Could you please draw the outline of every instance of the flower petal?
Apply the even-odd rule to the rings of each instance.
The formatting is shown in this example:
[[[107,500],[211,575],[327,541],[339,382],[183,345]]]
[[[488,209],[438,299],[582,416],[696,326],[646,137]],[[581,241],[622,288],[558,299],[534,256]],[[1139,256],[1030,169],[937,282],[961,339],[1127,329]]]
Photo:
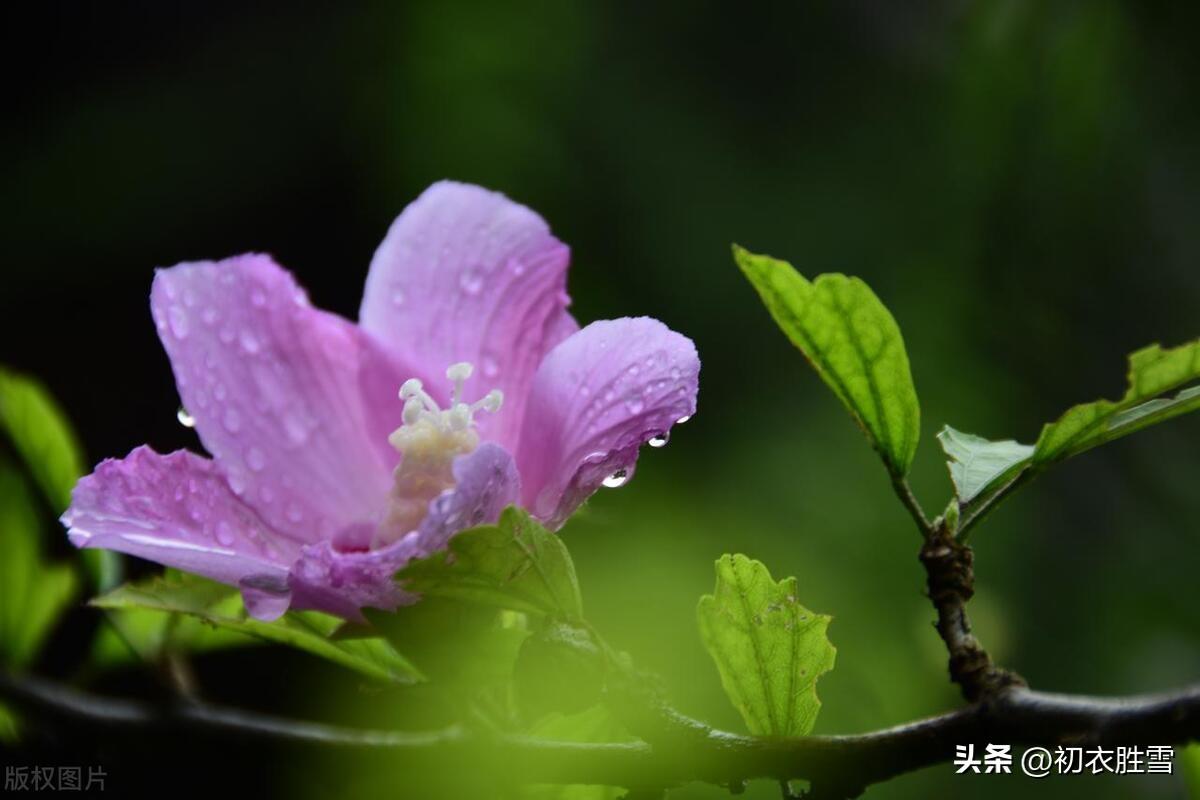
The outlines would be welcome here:
[[[565,290],[569,249],[552,235],[543,219],[530,209],[482,187],[442,181],[430,187],[398,216],[373,258],[360,311],[360,324],[392,348],[403,362],[419,366],[437,381],[427,387],[440,402],[447,398],[449,385],[442,376],[449,365],[465,360],[477,367],[474,376],[467,381],[465,396],[472,401],[495,387],[505,392],[504,406],[497,415],[480,415],[481,436],[514,449],[529,383],[543,355],[563,336],[568,299]]]
[[[467,528],[495,522],[505,507],[518,502],[520,494],[520,480],[516,465],[511,455],[499,445],[485,442],[471,453],[457,457],[452,468],[456,483],[454,488],[444,492],[430,503],[430,510],[418,529],[419,545],[425,555],[444,548],[454,534]]]
[[[497,444],[484,443],[471,453],[457,458],[452,466],[457,485],[431,501],[429,513],[419,528],[389,546],[376,550],[340,548],[359,546],[370,538],[371,530],[363,530],[360,537],[351,532],[332,542],[322,542],[307,546],[292,571],[289,581],[293,606],[303,608],[312,608],[355,620],[361,620],[360,608],[367,607],[389,610],[415,601],[415,596],[399,588],[393,579],[395,574],[412,559],[425,557],[443,548],[454,534],[466,528],[496,521],[504,507],[516,501],[519,495],[519,478],[511,455]]]
[[[604,479],[621,470],[631,476],[641,444],[658,435],[665,435],[676,421],[695,413],[699,362],[693,342],[657,321],[644,317],[595,322],[565,340],[546,356],[534,379],[517,459],[523,486],[523,505],[553,529],[561,525],[578,505],[599,487]]]
[[[81,479],[72,492],[72,503],[62,517],[72,543],[79,547],[95,547],[119,551],[236,586],[250,576],[286,577],[289,568],[300,552],[297,544],[271,530],[252,509],[232,493],[224,478],[213,462],[182,450],[163,456],[144,446],[134,450],[123,460],[110,459],[101,463],[92,474]]]
[[[402,379],[398,370],[354,324],[313,308],[290,274],[263,255],[248,255],[217,262],[185,264],[157,272],[152,291],[152,312],[173,367],[182,401],[195,420],[200,438],[226,475],[232,489],[277,530],[302,542],[328,538],[342,527],[378,518],[392,482],[387,432],[399,424],[401,405],[395,393]]]

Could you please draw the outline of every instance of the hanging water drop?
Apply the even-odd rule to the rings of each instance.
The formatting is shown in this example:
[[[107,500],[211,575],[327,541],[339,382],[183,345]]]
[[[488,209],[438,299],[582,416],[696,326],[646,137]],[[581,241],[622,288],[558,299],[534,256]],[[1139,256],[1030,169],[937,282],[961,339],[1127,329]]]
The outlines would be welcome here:
[[[691,419],[691,415],[686,415],[676,420],[676,424],[681,424],[685,423]]]
[[[669,435],[666,431],[650,438],[647,443],[654,448],[663,448],[669,441]]]
[[[195,418],[182,406],[180,406],[177,411],[177,421],[183,426],[187,428],[194,428],[196,423]]]
[[[628,475],[626,469],[620,469],[604,479],[601,484],[607,488],[618,488],[624,485],[628,480]]]

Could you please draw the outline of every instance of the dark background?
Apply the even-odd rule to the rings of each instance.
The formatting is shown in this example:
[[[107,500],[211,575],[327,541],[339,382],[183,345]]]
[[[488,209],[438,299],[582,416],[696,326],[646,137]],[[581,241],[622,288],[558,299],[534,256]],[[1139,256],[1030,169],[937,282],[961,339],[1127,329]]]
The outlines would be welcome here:
[[[729,258],[731,241],[790,260],[807,275],[839,270],[864,277],[893,311],[905,334],[925,420],[913,485],[933,514],[950,494],[934,435],[943,422],[989,437],[1028,440],[1070,404],[1123,392],[1124,354],[1153,341],[1174,345],[1200,334],[1200,53],[1196,4],[1135,2],[799,2],[783,5],[596,3],[45,3],[3,12],[0,362],[43,378],[77,424],[92,462],[148,442],[161,451],[199,444],[175,419],[178,398],[147,309],[153,267],[266,250],[296,273],[318,305],[354,317],[369,258],[393,217],[431,181],[448,177],[485,184],[537,209],[574,251],[570,286],[579,320],[648,313],[695,338],[703,361],[700,412],[664,450],[645,453],[636,481],[600,497],[564,531],[579,568],[590,619],[643,664],[661,672],[681,709],[740,731],[694,628],[694,603],[712,584],[712,559],[739,550],[799,579],[803,604],[831,614],[839,667],[822,680],[819,732],[863,731],[954,706],[915,555],[917,540],[873,456],[841,409],[779,333]],[[1194,590],[1200,511],[1200,418],[1183,418],[1077,459],[1039,480],[977,532],[977,627],[994,654],[1042,689],[1123,694],[1187,683],[1200,672],[1200,612]],[[195,665],[206,697],[313,718],[386,725],[388,704],[306,656],[262,651],[203,656]],[[870,791],[870,797],[978,795],[1183,797],[1177,779],[1078,778],[1040,783],[953,777],[945,765]],[[345,796],[402,796],[403,775],[279,757],[254,763],[282,793],[319,794],[332,773]],[[56,639],[42,669],[59,673],[89,624],[82,609]],[[104,677],[99,687],[154,695],[151,678],[135,669]],[[219,747],[197,745],[197,763],[222,763]],[[695,786],[671,797],[723,797],[719,790]],[[83,764],[92,742],[71,744]]]

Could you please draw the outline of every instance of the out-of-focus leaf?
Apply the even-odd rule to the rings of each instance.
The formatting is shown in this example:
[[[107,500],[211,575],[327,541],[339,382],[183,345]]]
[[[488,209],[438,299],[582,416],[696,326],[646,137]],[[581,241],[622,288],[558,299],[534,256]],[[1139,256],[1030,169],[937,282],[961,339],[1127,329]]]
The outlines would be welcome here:
[[[604,705],[595,705],[585,710],[571,714],[553,713],[544,717],[531,727],[528,733],[532,737],[552,741],[592,743],[615,743],[635,741]],[[624,790],[618,787],[595,785],[577,785],[533,785],[524,788],[519,796],[524,800],[614,800],[624,795]]]
[[[851,414],[894,475],[906,475],[914,457],[920,432],[920,409],[901,332],[892,314],[861,279],[838,274],[823,274],[810,282],[786,262],[751,252],[734,245],[734,258],[763,300],[776,323],[802,353]]]
[[[235,589],[195,577],[179,575],[158,577],[136,584],[127,584],[91,601],[94,606],[106,609],[146,609],[187,615],[227,631],[297,648],[339,664],[382,683],[411,683],[422,679],[421,674],[382,637],[336,640],[330,638],[343,622],[336,617],[312,611],[290,612],[274,622],[265,622],[249,617],[244,608],[240,594]]]
[[[1200,800],[1200,744],[1194,743],[1178,747],[1176,750],[1178,763],[1189,795],[1193,800]]]
[[[981,496],[986,497],[1028,462],[1034,451],[1033,446],[1021,444],[1012,440],[992,441],[945,426],[937,436],[948,459],[948,467],[959,503],[964,505]]]
[[[31,378],[0,368],[0,423],[56,513],[61,512],[69,505],[71,491],[84,469],[82,451],[65,415],[44,387]]]
[[[72,488],[84,472],[85,462],[81,446],[65,414],[45,388],[33,378],[0,368],[0,428],[12,443],[52,509],[59,514],[69,506]],[[93,587],[101,591],[109,590],[121,582],[122,564],[119,554],[105,550],[84,550],[80,555]]]
[[[19,735],[19,723],[14,713],[2,704],[0,704],[0,744],[13,745],[17,742]]]
[[[15,468],[7,462],[0,460],[0,665],[12,669],[22,669],[32,662],[63,610],[69,605],[77,590],[76,575],[68,565],[49,563],[43,560],[39,539],[40,525],[28,488]]]
[[[1156,343],[1129,356],[1128,385],[1125,395],[1117,401],[1101,400],[1072,407],[1056,421],[1045,425],[1036,444],[1032,462],[1039,466],[1064,459],[1105,443],[1174,417],[1200,408],[1200,385],[1188,387],[1170,397],[1160,396],[1200,379],[1200,339],[1165,351]]]
[[[604,660],[601,650],[587,629],[563,623],[552,623],[535,632],[523,642],[514,670],[514,687],[521,712],[526,718],[536,719],[552,712],[572,713],[582,711],[599,700],[604,680]]]
[[[764,564],[740,555],[724,555],[716,563],[717,580],[714,594],[702,597],[698,607],[698,621],[703,642],[717,665],[725,692],[741,714],[753,735],[798,736],[811,732],[821,705],[816,692],[817,677],[833,668],[836,650],[825,635],[831,618],[811,612],[798,603],[795,577],[775,582]]]
[[[582,616],[580,592],[572,560],[561,539],[544,528],[523,510],[511,506],[505,509],[496,525],[485,525],[459,533],[450,542],[448,549],[409,564],[395,576],[406,589],[427,596],[456,599],[536,614],[579,620]]]

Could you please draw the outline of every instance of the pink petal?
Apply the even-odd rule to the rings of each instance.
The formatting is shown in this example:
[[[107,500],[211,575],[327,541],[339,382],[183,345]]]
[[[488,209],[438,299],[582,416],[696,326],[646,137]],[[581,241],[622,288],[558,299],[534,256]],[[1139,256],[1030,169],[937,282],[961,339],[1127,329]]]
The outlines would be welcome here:
[[[523,486],[523,504],[551,527],[559,527],[576,507],[600,486],[604,479],[622,470],[631,477],[641,443],[668,432],[677,421],[695,413],[699,362],[693,342],[657,321],[643,317],[594,322],[567,339],[548,354],[534,377],[517,459]]]
[[[437,381],[427,386],[440,402],[449,394],[443,371],[454,362],[469,361],[477,368],[466,385],[465,398],[473,401],[495,387],[505,392],[504,406],[497,415],[481,414],[478,418],[482,436],[514,449],[529,383],[544,354],[560,339],[571,322],[564,310],[569,302],[565,289],[569,249],[551,234],[547,225],[535,212],[497,193],[471,185],[443,181],[430,187],[397,218],[373,258],[360,312],[361,325],[394,350],[402,362],[417,365]]]
[[[196,421],[198,433],[233,488],[272,527],[301,542],[327,538],[343,527],[376,519],[387,500],[395,454],[386,444],[387,432],[399,425],[401,405],[395,393],[403,377],[360,330],[344,319],[313,308],[291,276],[265,255],[248,255],[217,262],[185,264],[157,272],[152,291],[152,311],[172,364],[183,403]]]
[[[72,543],[79,547],[96,547],[122,552],[233,585],[254,575],[283,579],[299,553],[297,544],[271,530],[252,509],[234,495],[213,462],[182,450],[163,456],[144,446],[134,450],[123,460],[104,460],[91,475],[82,478],[73,490],[71,505],[62,517]]]
[[[290,577],[291,600],[295,607],[316,609],[354,620],[362,618],[359,609],[366,607],[393,610],[398,606],[416,601],[414,596],[400,589],[393,579],[395,574],[412,559],[424,557],[445,547],[451,537],[465,528],[496,521],[505,506],[516,502],[519,492],[519,479],[511,456],[497,444],[484,443],[471,453],[457,458],[452,466],[457,485],[431,501],[429,513],[418,530],[386,547],[371,551],[364,547],[374,530],[349,531],[332,542],[322,542],[306,546]]]

